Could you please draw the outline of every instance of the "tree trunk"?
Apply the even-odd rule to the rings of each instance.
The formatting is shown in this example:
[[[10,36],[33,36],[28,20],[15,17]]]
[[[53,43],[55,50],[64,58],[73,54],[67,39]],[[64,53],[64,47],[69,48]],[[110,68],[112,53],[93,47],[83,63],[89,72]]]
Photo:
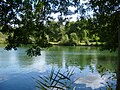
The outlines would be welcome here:
[[[118,12],[118,60],[117,73],[117,85],[116,90],[120,90],[120,12]]]

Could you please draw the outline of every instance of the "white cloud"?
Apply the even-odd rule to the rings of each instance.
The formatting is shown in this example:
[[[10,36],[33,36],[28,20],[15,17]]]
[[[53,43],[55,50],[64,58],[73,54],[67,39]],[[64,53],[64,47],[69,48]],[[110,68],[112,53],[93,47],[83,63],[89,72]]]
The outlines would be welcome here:
[[[97,73],[96,74],[94,73],[89,73],[85,76],[83,76],[76,80],[75,83],[78,84],[86,84],[86,87],[91,87],[92,89],[96,89],[100,87],[101,87],[105,86],[101,83],[104,83],[105,85],[106,81],[107,78],[101,78],[101,75]]]

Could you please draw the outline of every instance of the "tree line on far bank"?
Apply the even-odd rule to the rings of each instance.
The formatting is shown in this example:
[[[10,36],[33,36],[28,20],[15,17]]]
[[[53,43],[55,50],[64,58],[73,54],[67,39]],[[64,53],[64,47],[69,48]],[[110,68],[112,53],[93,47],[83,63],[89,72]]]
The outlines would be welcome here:
[[[50,21],[45,24],[44,25],[44,29],[46,30],[42,31],[43,35],[43,37],[38,37],[37,35],[38,33],[33,32],[34,35],[32,37],[32,35],[26,39],[25,40],[27,41],[21,40],[23,36],[19,39],[21,42],[21,44],[32,44],[37,41],[38,41],[39,44],[42,40],[45,41],[43,42],[49,45],[50,44],[55,44],[69,46],[86,45],[99,45],[104,43],[100,38],[97,32],[93,32],[93,27],[92,29],[93,25],[91,24],[93,21],[93,19],[91,18],[87,19],[82,17],[80,20],[74,21],[69,21],[69,20],[65,22],[55,21]],[[1,33],[0,35],[1,41],[1,43],[6,43],[5,40],[7,37]],[[14,28],[13,28],[14,30],[16,29]],[[34,27],[33,30],[34,32]],[[11,26],[10,28],[12,28]],[[95,27],[94,28],[95,30]],[[40,39],[40,42],[39,41]]]
[[[58,23],[60,22],[51,21],[48,27],[49,29],[47,30],[50,30],[50,33],[45,32],[47,33],[49,42],[57,42],[57,44],[64,45],[73,45],[71,46],[75,45],[73,46],[78,45],[94,45],[92,44],[97,45],[101,43],[98,43],[103,41],[100,41],[100,39],[97,33],[93,33],[90,24],[92,21],[92,19],[88,19],[82,18],[81,19],[74,22],[75,21],[67,21],[63,24],[65,25]]]

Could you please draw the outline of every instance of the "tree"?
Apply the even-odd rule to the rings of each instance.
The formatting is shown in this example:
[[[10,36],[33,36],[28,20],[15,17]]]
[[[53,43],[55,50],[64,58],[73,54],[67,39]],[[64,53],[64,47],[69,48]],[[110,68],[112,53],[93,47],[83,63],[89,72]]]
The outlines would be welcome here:
[[[83,18],[83,19],[78,20],[75,22],[67,22],[65,26],[65,33],[69,35],[69,38],[71,33],[76,33],[80,40],[79,41],[85,40],[84,39],[84,37],[88,35],[85,35],[85,30],[88,31],[87,29],[87,25],[88,23],[87,19]]]
[[[59,18],[60,22],[62,19],[60,18],[64,15],[66,15],[70,14],[71,11],[67,8],[70,6],[74,6],[79,4],[80,2],[76,0],[62,0],[64,1],[58,0],[1,0],[0,3],[0,32],[7,35],[8,36],[7,39],[8,44],[6,47],[7,50],[11,50],[12,48],[16,50],[16,47],[20,46],[22,44],[34,43],[35,45],[33,46],[36,46],[45,47],[49,45],[48,40],[47,42],[46,36],[49,30],[48,29],[45,25],[48,22],[54,19],[55,18],[51,17],[51,13],[60,13]]]
[[[47,33],[49,35],[50,39],[50,41],[55,42],[57,42],[61,40],[62,36],[63,33],[64,35],[64,26],[62,24],[61,25],[59,21],[49,21],[47,25],[48,30]]]
[[[118,62],[117,77],[117,88],[115,89],[120,90],[120,83],[119,85],[120,81],[120,23],[119,25],[120,21],[120,1],[118,0],[89,0],[89,6],[93,9],[94,13],[95,20],[92,22],[95,24],[95,28],[93,29],[96,29],[102,41],[106,42],[105,43],[104,49],[108,49],[112,51],[115,50],[119,49],[118,50]]]
[[[117,0],[104,0],[100,1],[96,0],[97,1],[91,0],[89,0],[89,5],[90,3],[92,10],[93,8],[94,14],[94,20],[90,23],[94,24],[93,30],[96,34],[96,32],[98,33],[101,40],[101,41],[105,42],[105,48],[103,49],[108,49],[112,51],[113,50],[117,50],[118,46],[118,25],[119,17],[118,19],[120,9],[119,6],[120,2]]]
[[[71,45],[75,45],[73,46],[78,45],[79,45],[79,41],[78,37],[76,33],[71,33],[70,36],[70,41]]]

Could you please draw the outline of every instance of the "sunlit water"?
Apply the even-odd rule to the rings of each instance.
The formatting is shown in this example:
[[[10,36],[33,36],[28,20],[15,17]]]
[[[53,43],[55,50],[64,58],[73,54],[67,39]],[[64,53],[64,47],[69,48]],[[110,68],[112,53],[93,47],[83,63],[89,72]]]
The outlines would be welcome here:
[[[35,57],[31,57],[27,56],[25,51],[26,51],[27,48],[20,48],[16,51],[13,50],[9,51],[5,51],[3,47],[0,47],[0,90],[36,90],[36,83],[34,79],[32,78],[38,78],[39,75],[47,75],[50,70],[54,67],[55,68],[61,68],[64,70],[69,68],[70,69],[74,69],[75,74],[73,79],[77,79],[74,83],[78,86],[78,90],[106,90],[105,84],[106,86],[107,84],[105,83],[109,80],[107,79],[115,70],[117,65],[116,60],[117,60],[117,56],[116,53],[111,53],[107,51],[100,51],[98,48],[94,47],[83,47],[79,46],[75,47],[69,47],[55,46],[45,49],[44,48],[41,52],[41,56]],[[99,72],[98,67],[101,65],[106,68],[112,73],[108,73],[108,71],[104,71],[102,72],[106,73],[103,77],[101,72]],[[114,80],[110,82],[113,82],[115,85],[116,80]]]

